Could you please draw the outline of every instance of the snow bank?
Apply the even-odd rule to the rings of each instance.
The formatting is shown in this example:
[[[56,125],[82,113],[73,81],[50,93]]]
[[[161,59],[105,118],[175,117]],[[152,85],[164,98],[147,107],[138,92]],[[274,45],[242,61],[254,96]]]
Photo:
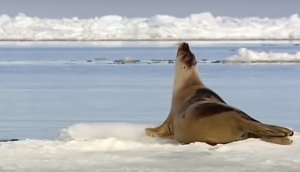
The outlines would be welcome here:
[[[0,38],[3,40],[86,40],[101,40],[105,39],[109,40],[138,39],[150,40],[161,39],[222,39],[236,39],[240,40],[247,39],[300,39],[300,19],[297,13],[285,18],[259,18],[255,17],[241,18],[237,18],[213,16],[211,13],[201,13],[199,14],[192,14],[184,18],[177,18],[172,16],[162,15],[157,15],[150,18],[128,18],[115,15],[111,15],[86,19],[80,19],[76,17],[72,18],[54,19],[47,19],[27,16],[24,14],[20,14],[14,17],[3,15],[0,16]]]
[[[79,123],[81,124],[76,124],[65,129],[63,129],[59,135],[59,140],[64,141],[76,140],[77,141],[91,141],[96,140],[104,142],[108,144],[97,148],[103,151],[111,150],[130,149],[136,149],[145,147],[145,145],[152,144],[155,148],[157,144],[168,143],[173,143],[175,142],[168,139],[154,139],[146,136],[143,129],[152,125],[139,124],[121,123]],[[128,143],[128,145],[123,145]]]
[[[76,171],[89,171],[93,172],[99,171],[103,172],[132,171],[132,172],[143,171],[163,172],[168,171],[180,172],[187,171],[195,172],[208,171],[246,171],[250,172],[265,171],[272,171],[276,172],[289,171],[299,171],[300,155],[300,136],[297,132],[294,138],[294,144],[291,146],[281,146],[260,141],[254,139],[223,145],[212,147],[202,143],[197,143],[186,145],[180,145],[168,140],[151,138],[146,136],[143,132],[145,127],[151,126],[149,125],[122,123],[85,123],[81,124],[76,124],[65,129],[60,134],[59,141],[35,140],[27,140],[16,142],[8,142],[0,144],[0,170],[13,172],[22,171]]]
[[[245,48],[241,48],[238,50],[238,54],[231,57],[229,57],[225,60],[228,62],[233,62],[256,63],[262,63],[260,62],[269,63],[284,62],[295,63],[299,63],[300,61],[300,52],[294,53],[296,54],[283,53],[263,52],[256,52]]]

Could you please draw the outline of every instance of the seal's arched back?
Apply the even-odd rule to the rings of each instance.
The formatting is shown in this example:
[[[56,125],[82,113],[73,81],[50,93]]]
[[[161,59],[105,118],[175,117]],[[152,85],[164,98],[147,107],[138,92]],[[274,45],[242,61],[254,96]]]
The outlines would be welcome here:
[[[258,138],[265,141],[278,144],[286,145],[292,143],[292,141],[288,136],[293,136],[293,131],[283,127],[272,125],[264,124],[257,120],[251,117],[241,110],[229,105],[217,94],[209,88],[205,86],[199,75],[196,58],[190,49],[189,44],[183,42],[178,47],[175,68],[175,72],[172,96],[171,106],[169,114],[165,121],[158,127],[145,129],[147,135],[154,137],[163,137],[170,136],[177,141],[181,143],[204,142],[212,145],[229,143],[235,141],[244,140],[250,138]]]

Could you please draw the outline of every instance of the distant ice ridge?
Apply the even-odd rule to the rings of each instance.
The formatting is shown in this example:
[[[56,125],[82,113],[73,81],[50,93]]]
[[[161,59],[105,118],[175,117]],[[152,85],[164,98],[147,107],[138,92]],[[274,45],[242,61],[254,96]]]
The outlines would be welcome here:
[[[295,54],[283,53],[263,52],[255,52],[255,51],[244,48],[240,48],[238,51],[238,54],[235,55],[227,58],[226,61],[229,62],[234,62],[238,63],[239,62],[243,62],[247,63],[254,62],[258,63],[261,62],[270,63],[283,62],[296,63],[300,63],[300,52],[296,52]]]
[[[0,15],[0,40],[79,40],[105,40],[142,39],[146,40],[165,39],[177,40],[180,39],[218,39],[222,40],[235,39],[241,40],[250,39],[300,39],[300,19],[298,14],[294,14],[289,17],[283,18],[260,18],[256,17],[238,18],[214,16],[208,13],[192,14],[184,18],[180,18],[164,15],[157,15],[150,18],[128,18],[115,15],[111,15],[86,19],[80,19],[76,17],[59,19],[47,19],[27,16],[24,14],[19,14],[15,17],[11,17],[7,15]]]
[[[120,65],[124,64],[133,65],[172,65],[176,62],[174,58],[168,58],[154,57],[153,59],[145,60],[141,60],[133,58],[125,57],[127,58],[115,59],[115,60],[107,58],[99,58],[87,60],[69,60],[43,61],[39,60],[35,61],[22,61],[4,60],[0,60],[0,66],[22,66],[26,65],[35,66],[69,66],[86,65],[90,66],[97,65]],[[260,52],[258,52],[245,48],[240,48],[235,55],[229,57],[225,57],[221,59],[212,60],[208,59],[197,59],[198,63],[205,64],[210,64],[214,63],[218,64],[220,63],[224,64],[229,63],[300,63],[300,51],[293,54],[289,53]]]

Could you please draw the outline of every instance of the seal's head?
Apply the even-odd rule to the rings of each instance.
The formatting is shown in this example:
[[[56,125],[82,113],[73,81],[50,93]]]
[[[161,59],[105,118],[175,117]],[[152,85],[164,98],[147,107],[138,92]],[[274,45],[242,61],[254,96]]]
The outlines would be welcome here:
[[[178,47],[176,61],[177,67],[182,68],[184,70],[189,70],[191,68],[195,67],[197,63],[196,57],[195,56],[191,51],[188,43],[184,42],[182,43],[180,43]]]
[[[204,85],[202,82],[198,73],[197,62],[195,55],[191,51],[188,43],[184,42],[180,43],[177,50],[177,54],[175,68],[174,84],[173,93],[175,94],[177,91],[190,86],[197,85]]]

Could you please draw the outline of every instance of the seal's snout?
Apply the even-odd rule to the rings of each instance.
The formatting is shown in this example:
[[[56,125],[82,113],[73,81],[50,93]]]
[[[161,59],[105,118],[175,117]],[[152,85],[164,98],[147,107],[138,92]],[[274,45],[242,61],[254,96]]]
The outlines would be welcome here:
[[[179,44],[178,43],[177,58],[184,56],[186,56],[186,55],[191,53],[190,48],[188,43],[184,42],[183,42]]]
[[[180,44],[179,43],[178,50],[181,51],[190,52],[189,44],[185,42],[184,42]]]
[[[197,64],[196,59],[196,58],[192,52],[191,51],[188,43],[184,42],[183,42],[178,45],[177,57],[177,61],[181,61],[182,62],[189,68],[196,65]]]

